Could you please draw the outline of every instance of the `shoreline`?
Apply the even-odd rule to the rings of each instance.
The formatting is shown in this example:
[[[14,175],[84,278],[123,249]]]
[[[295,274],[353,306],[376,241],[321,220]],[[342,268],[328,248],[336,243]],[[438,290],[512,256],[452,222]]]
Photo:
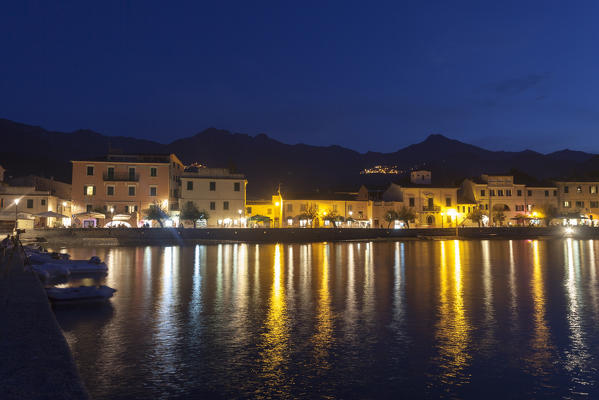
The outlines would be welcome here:
[[[160,245],[184,245],[204,243],[299,243],[322,242],[360,241],[415,240],[436,240],[541,239],[570,237],[580,239],[599,239],[599,229],[585,226],[576,227],[572,233],[566,233],[564,227],[556,226],[552,227],[508,227],[486,228],[459,228],[457,237],[455,228],[372,229],[362,228],[247,228],[240,229],[230,228],[126,228],[122,229],[108,228],[74,229],[41,229],[26,231],[21,237],[25,242],[64,247]]]
[[[58,323],[42,285],[34,273],[23,270],[23,260],[16,256],[11,260],[0,259],[0,269],[3,273],[0,277],[0,330],[0,350],[4,359],[0,366],[0,387],[3,399],[85,399],[89,397],[78,371],[69,346]]]

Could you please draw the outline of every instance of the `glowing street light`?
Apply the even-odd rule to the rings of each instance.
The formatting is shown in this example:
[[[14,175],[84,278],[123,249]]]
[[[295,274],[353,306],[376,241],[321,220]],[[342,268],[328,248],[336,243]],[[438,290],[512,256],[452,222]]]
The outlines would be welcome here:
[[[20,201],[20,198],[16,198],[15,200],[14,198],[15,210],[15,231],[18,227],[18,205]]]
[[[458,214],[456,210],[452,208],[452,209],[447,210],[447,215],[448,215],[453,219],[455,218],[456,236],[458,236],[458,222],[457,218]]]

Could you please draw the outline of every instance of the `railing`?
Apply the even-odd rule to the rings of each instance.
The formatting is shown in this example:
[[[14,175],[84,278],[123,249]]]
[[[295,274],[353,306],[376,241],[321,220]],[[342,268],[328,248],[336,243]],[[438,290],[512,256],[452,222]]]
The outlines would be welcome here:
[[[135,174],[131,174],[127,172],[123,173],[104,173],[103,176],[104,181],[128,181],[135,182],[139,181],[139,174],[137,173]]]
[[[423,206],[423,211],[428,212],[436,212],[440,211],[440,207],[438,206]]]

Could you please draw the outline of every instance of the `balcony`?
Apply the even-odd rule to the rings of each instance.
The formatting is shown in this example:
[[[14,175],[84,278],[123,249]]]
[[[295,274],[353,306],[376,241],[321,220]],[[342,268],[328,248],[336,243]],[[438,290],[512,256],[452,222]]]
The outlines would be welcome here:
[[[438,206],[423,206],[423,212],[438,212],[440,211],[440,207]]]
[[[122,181],[135,182],[139,181],[139,173],[131,174],[127,172],[123,173],[119,173],[115,172],[116,173],[104,173],[103,176],[103,180],[106,181]]]

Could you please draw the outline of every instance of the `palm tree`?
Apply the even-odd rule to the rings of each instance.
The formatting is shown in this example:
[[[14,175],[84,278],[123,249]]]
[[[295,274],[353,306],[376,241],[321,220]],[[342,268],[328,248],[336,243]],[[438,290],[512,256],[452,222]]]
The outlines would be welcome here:
[[[409,227],[409,222],[415,220],[416,216],[414,212],[411,208],[407,208],[406,206],[402,206],[398,213],[398,218],[399,220],[404,222],[407,227],[408,229]]]
[[[164,227],[163,220],[168,218],[168,214],[161,208],[159,204],[155,203],[155,204],[150,205],[149,209],[146,212],[147,217],[149,220],[153,220],[158,222],[161,228]]]
[[[478,208],[474,208],[467,216],[467,219],[471,220],[473,223],[477,223],[479,228],[480,226],[481,228],[481,223],[484,215],[485,215],[482,210]]]
[[[504,224],[503,223],[505,219],[505,214],[503,210],[495,210],[493,214],[493,220],[498,222],[500,226]]]
[[[387,227],[389,230],[391,223],[392,223],[395,221],[400,219],[399,213],[395,210],[389,210],[385,213],[384,218],[384,220],[388,223],[388,227]]]
[[[192,221],[195,229],[197,220],[202,219],[207,219],[207,215],[205,211],[200,211],[193,202],[189,201],[182,207],[180,215],[181,220]]]
[[[533,208],[536,210],[538,210],[541,215],[541,217],[544,221],[546,226],[549,226],[550,223],[553,219],[558,217],[558,209],[553,205],[549,203],[545,203],[540,206]]]
[[[300,219],[306,219],[310,221],[310,227],[313,227],[313,223],[316,218],[318,218],[319,213],[318,212],[318,208],[316,205],[312,204],[307,207],[307,209],[301,214],[300,215]]]

